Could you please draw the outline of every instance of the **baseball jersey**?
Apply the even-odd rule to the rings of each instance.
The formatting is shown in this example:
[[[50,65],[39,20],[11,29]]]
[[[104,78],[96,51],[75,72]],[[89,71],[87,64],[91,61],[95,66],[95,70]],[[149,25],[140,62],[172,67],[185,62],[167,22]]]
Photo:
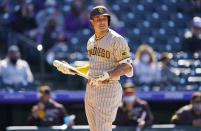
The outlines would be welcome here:
[[[63,107],[64,106],[55,101],[51,99],[50,101],[45,104],[45,108],[44,110],[45,114],[43,118],[36,118],[32,115],[34,114],[32,112],[29,117],[28,118],[28,125],[41,126],[45,126],[60,125],[64,124],[64,117],[68,116],[67,115],[67,112],[65,108]],[[39,107],[38,103],[37,105],[33,106],[32,111],[33,111],[34,108],[39,108],[38,105]]]
[[[192,125],[193,120],[200,119],[201,119],[201,113],[200,115],[196,115],[194,112],[192,105],[193,104],[188,104],[190,105],[186,105],[182,107],[177,111],[176,112],[172,117],[171,119],[171,123],[181,125]]]
[[[111,29],[110,28],[103,38],[96,40],[94,35],[89,39],[87,45],[88,55],[90,67],[88,74],[91,78],[92,77],[102,74],[103,72],[107,72],[112,70],[116,68],[119,64],[119,62],[126,59],[131,57],[130,52],[130,48],[129,50],[128,44],[125,38],[124,38],[120,35]],[[121,78],[117,77],[119,78],[113,78],[113,80],[118,80]]]
[[[147,115],[146,116],[144,120],[145,120],[145,126],[151,125],[153,121],[153,115],[147,102],[138,98],[135,101],[135,102],[132,109],[130,111],[126,109],[125,104],[124,102],[124,105],[120,108],[118,109],[117,116],[115,122],[116,125],[121,126],[130,125],[130,126],[134,125],[138,125],[138,121],[142,116],[143,112],[146,112]]]

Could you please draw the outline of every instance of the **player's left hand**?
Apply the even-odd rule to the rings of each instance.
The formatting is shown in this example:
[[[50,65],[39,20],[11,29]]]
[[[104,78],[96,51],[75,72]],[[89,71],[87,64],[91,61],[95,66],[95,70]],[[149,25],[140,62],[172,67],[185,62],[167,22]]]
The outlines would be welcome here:
[[[91,86],[95,86],[99,84],[99,82],[102,82],[110,79],[110,77],[109,73],[105,72],[103,74],[93,77],[95,78],[90,79],[89,85],[90,83]]]
[[[104,72],[104,73],[98,76],[97,75],[95,79],[97,80],[95,81],[102,81],[100,82],[107,80],[111,79],[110,78],[110,76],[108,72]]]

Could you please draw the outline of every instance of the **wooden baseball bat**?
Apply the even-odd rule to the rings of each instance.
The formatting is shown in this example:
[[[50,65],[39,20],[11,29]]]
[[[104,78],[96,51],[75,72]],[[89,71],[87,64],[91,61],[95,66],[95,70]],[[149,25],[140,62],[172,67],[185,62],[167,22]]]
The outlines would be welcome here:
[[[67,63],[64,63],[58,60],[54,60],[53,62],[53,66],[57,67],[62,66],[67,69],[69,69],[75,72],[76,72],[76,74],[83,77],[87,79],[90,79],[89,76],[88,76],[85,74],[77,70],[77,69],[66,62]]]

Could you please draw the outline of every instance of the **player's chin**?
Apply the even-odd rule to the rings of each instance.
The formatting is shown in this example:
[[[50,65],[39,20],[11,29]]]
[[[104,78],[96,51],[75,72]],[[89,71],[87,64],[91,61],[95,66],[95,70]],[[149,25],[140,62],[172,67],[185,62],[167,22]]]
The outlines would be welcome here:
[[[105,31],[109,28],[105,26],[101,26],[100,25],[99,30],[104,31]]]

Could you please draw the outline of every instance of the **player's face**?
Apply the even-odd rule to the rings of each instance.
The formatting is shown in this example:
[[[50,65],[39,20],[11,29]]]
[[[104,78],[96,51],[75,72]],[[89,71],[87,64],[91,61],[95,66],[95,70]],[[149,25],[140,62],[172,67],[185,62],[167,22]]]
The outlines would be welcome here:
[[[99,16],[95,17],[92,21],[91,19],[90,21],[94,28],[95,32],[97,31],[98,32],[102,32],[107,31],[108,27],[108,16],[101,15],[103,16]]]
[[[40,100],[45,103],[49,101],[50,97],[50,94],[41,94],[40,96]]]

